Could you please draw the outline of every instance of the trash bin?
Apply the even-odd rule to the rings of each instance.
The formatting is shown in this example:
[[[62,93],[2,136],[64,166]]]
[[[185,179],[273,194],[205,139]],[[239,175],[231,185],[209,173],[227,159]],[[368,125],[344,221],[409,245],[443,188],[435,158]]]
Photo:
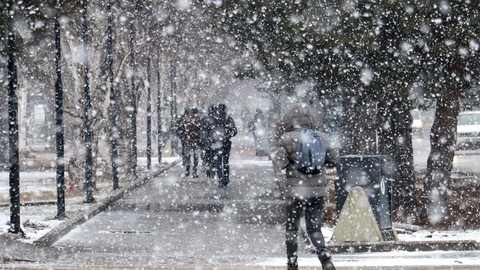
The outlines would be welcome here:
[[[338,217],[348,195],[349,190],[353,187],[358,186],[362,187],[366,192],[371,206],[380,230],[383,232],[392,230],[392,190],[393,168],[392,160],[389,156],[381,155],[369,155],[365,156],[347,156],[341,157],[338,173],[338,177],[335,182],[336,200],[336,212]]]

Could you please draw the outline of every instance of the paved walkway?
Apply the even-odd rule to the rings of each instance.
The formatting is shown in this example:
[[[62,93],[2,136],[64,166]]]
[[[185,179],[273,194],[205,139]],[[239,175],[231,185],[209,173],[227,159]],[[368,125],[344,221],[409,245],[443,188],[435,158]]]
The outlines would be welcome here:
[[[186,264],[220,265],[225,263],[231,265],[252,265],[262,261],[267,257],[283,257],[284,253],[283,239],[284,231],[281,221],[283,220],[282,202],[269,160],[233,160],[231,164],[232,169],[231,184],[225,189],[218,188],[215,180],[204,177],[194,179],[181,177],[183,170],[180,166],[176,166],[120,199],[106,210],[73,230],[58,241],[54,243],[54,247],[72,251],[76,257],[61,256],[61,260],[68,264],[81,262],[106,265],[117,264],[136,264],[141,261],[146,265],[154,265],[179,263]]]

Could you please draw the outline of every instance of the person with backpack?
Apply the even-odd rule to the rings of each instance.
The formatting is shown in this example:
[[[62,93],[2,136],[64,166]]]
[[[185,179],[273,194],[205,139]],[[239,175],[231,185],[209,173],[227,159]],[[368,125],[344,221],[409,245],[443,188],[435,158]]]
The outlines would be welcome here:
[[[198,109],[193,108],[191,109],[186,109],[184,114],[180,117],[178,125],[177,133],[181,141],[182,145],[182,152],[183,164],[185,168],[185,175],[187,178],[190,174],[190,169],[192,164],[192,177],[197,178],[198,176],[197,171],[199,155],[200,128],[201,122],[201,116]],[[193,157],[193,165],[192,162],[192,155]]]
[[[229,177],[230,171],[229,164],[229,160],[232,144],[231,140],[237,133],[237,129],[235,124],[233,118],[227,115],[227,109],[225,104],[219,104],[213,108],[213,122],[210,126],[209,131],[209,135],[211,143],[210,146],[213,152],[213,157],[212,161],[214,169],[218,178],[220,188],[226,187],[229,183]]]
[[[297,240],[301,215],[304,211],[307,233],[314,247],[324,270],[335,270],[329,251],[327,251],[325,240],[321,230],[326,196],[326,166],[333,166],[339,163],[339,154],[329,143],[327,136],[315,129],[315,120],[307,104],[300,103],[293,106],[284,116],[282,122],[284,132],[278,140],[276,149],[272,154],[272,163],[277,171],[285,170],[286,174],[285,192],[286,206],[286,239],[287,265],[289,270],[298,270],[297,256],[298,244]]]

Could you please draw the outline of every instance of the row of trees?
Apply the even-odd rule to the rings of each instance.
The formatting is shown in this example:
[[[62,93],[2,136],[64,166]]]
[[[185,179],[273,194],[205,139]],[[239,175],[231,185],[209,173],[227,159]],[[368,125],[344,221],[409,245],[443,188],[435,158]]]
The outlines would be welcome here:
[[[340,1],[336,0],[318,1],[309,0],[291,1],[260,0],[256,1],[225,1],[220,5],[215,1],[197,1],[205,10],[218,30],[234,35],[237,45],[251,52],[259,62],[257,73],[262,73],[278,84],[277,91],[292,91],[298,83],[307,80],[314,81],[317,86],[314,92],[318,100],[339,95],[343,101],[343,122],[341,127],[344,141],[342,154],[390,154],[397,164],[394,188],[394,202],[399,214],[416,209],[415,177],[413,171],[413,163],[410,109],[425,97],[437,100],[435,119],[431,132],[431,150],[424,188],[424,205],[430,206],[444,203],[447,194],[455,147],[456,120],[460,107],[460,99],[472,85],[477,84],[479,71],[478,60],[480,27],[480,7],[476,1],[452,0],[402,0],[392,1],[374,0]],[[422,217],[437,211],[442,217],[447,214],[447,208],[424,207],[421,211]],[[376,140],[374,136],[378,136],[378,149],[371,146]],[[375,122],[375,132],[371,132],[371,121]],[[479,103],[477,97],[468,101]],[[420,89],[420,93],[411,90]]]
[[[11,215],[12,232],[20,233],[19,184],[19,144],[26,138],[17,124],[24,125],[26,105],[38,102],[46,105],[47,125],[51,126],[49,137],[56,138],[58,209],[57,213],[58,219],[64,217],[64,196],[65,160],[70,160],[69,167],[76,166],[81,179],[85,180],[86,202],[94,202],[92,191],[96,180],[97,160],[101,159],[105,161],[113,179],[113,188],[118,188],[118,179],[135,178],[137,173],[137,135],[143,135],[137,127],[138,123],[147,123],[146,150],[148,157],[148,168],[151,169],[152,139],[152,100],[155,100],[157,120],[156,127],[157,143],[159,153],[171,125],[177,117],[177,99],[181,99],[182,104],[201,107],[209,103],[231,70],[218,68],[217,61],[243,61],[234,57],[236,53],[213,35],[201,13],[184,5],[169,1],[95,1],[91,0],[65,1],[17,1],[11,0],[1,2],[0,31],[1,66],[9,69],[0,78],[2,89],[8,90],[9,110],[3,107],[2,113],[9,112],[11,119],[4,122],[17,125],[10,128],[9,135],[10,141],[2,143],[2,147],[9,145],[9,158],[6,162],[10,167]],[[41,96],[40,100],[34,100],[33,93]],[[22,104],[16,104],[19,95]]]
[[[394,194],[396,207],[402,211],[416,208],[409,109],[424,97],[436,99],[436,115],[431,137],[432,151],[429,158],[425,191],[427,203],[434,192],[446,196],[452,163],[455,141],[454,137],[460,98],[471,85],[476,83],[479,26],[479,7],[472,1],[451,0],[343,1],[338,0],[318,1],[311,0],[289,1],[262,0],[252,1],[212,1],[202,0],[182,1],[140,0],[118,1],[75,0],[23,1],[1,1],[0,32],[1,65],[9,70],[0,79],[10,92],[10,115],[15,116],[17,89],[24,104],[36,87],[41,88],[45,101],[50,101],[48,115],[57,121],[51,130],[56,130],[58,180],[60,184],[63,161],[61,133],[64,125],[67,144],[75,145],[69,159],[78,158],[86,167],[87,183],[94,182],[97,157],[102,155],[102,138],[106,138],[112,152],[108,167],[123,176],[136,174],[138,112],[145,103],[146,116],[151,117],[152,85],[156,82],[157,134],[161,134],[176,120],[177,100],[187,106],[204,106],[217,95],[217,87],[225,83],[239,66],[243,68],[237,75],[267,79],[275,86],[272,96],[294,93],[295,86],[306,81],[313,82],[316,87],[306,95],[313,104],[330,97],[340,97],[343,109],[342,130],[344,143],[341,154],[389,154],[396,160],[397,170]],[[18,143],[4,141],[1,146],[10,145],[10,163],[18,160]],[[17,168],[12,173],[11,190],[16,190]],[[2,118],[5,127],[19,120]],[[18,133],[13,125],[10,135],[14,141]],[[374,137],[378,136],[378,147],[373,147]],[[158,136],[157,146],[162,146],[162,138]],[[20,116],[26,106],[20,105]]]

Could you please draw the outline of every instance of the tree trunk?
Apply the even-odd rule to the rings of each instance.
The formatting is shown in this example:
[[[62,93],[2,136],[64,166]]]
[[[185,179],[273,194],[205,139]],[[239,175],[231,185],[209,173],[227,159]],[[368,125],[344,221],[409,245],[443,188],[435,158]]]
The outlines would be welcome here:
[[[119,188],[118,163],[118,156],[117,137],[119,136],[117,128],[117,106],[116,102],[117,98],[116,93],[114,82],[115,82],[113,67],[113,19],[112,4],[112,0],[108,0],[107,4],[108,22],[107,33],[108,37],[107,44],[107,63],[108,67],[109,87],[110,92],[109,101],[110,101],[109,108],[109,112],[110,134],[109,138],[110,144],[110,159],[112,175],[112,185],[114,190]]]
[[[54,23],[55,47],[55,70],[56,74],[55,91],[55,104],[56,112],[55,116],[56,122],[55,126],[56,134],[56,172],[57,194],[57,213],[56,218],[62,219],[66,217],[65,210],[65,181],[64,146],[64,136],[63,113],[63,88],[61,68],[62,55],[61,52],[61,35],[59,17],[57,13]],[[57,12],[59,12],[60,8],[59,2],[57,2]]]
[[[457,58],[451,60],[450,64],[446,70],[447,80],[437,100],[434,122],[431,129],[430,138],[431,151],[427,161],[427,171],[424,186],[422,201],[421,218],[428,218],[429,222],[435,224],[443,222],[448,215],[447,196],[454,156],[456,143],[457,120],[460,108],[460,95],[463,89],[463,85],[462,80],[457,79],[463,77],[465,70],[465,64],[463,60]]]
[[[18,87],[17,74],[16,49],[15,31],[13,19],[14,9],[14,1],[8,1],[8,10],[10,11],[8,15],[8,43],[7,47],[8,53],[8,61],[7,65],[8,79],[8,94],[9,144],[9,183],[10,205],[10,227],[8,231],[10,233],[24,235],[24,233],[21,227],[20,216],[20,185],[19,162],[18,108],[18,100],[17,91]]]
[[[84,86],[83,87],[83,105],[84,109],[83,120],[83,133],[85,152],[85,186],[86,196],[83,203],[94,203],[95,201],[93,194],[94,185],[93,180],[93,167],[92,144],[92,124],[90,88],[89,77],[90,69],[88,55],[89,50],[88,31],[88,15],[87,11],[88,5],[88,0],[83,0],[82,6],[83,10],[83,17],[82,15],[83,25],[82,33],[83,41],[83,45],[87,56],[83,65]]]
[[[147,169],[151,171],[151,165],[152,147],[152,143],[151,139],[152,129],[151,104],[151,64],[150,62],[151,60],[149,55],[147,58],[147,129],[146,133],[147,137],[147,150],[146,148],[147,156]]]
[[[447,215],[447,207],[446,203],[448,187],[452,170],[455,146],[455,138],[457,123],[457,118],[459,111],[459,99],[457,95],[453,95],[446,97],[441,97],[437,100],[435,116],[434,122],[430,134],[430,139],[431,151],[427,163],[427,172],[424,184],[423,206],[421,214],[421,218],[428,218],[431,223],[441,223]],[[458,92],[456,89],[452,89],[451,93]]]
[[[402,218],[406,214],[414,214],[416,207],[416,197],[415,186],[416,180],[414,175],[413,156],[412,133],[411,125],[413,121],[410,112],[410,108],[407,101],[392,97],[391,99],[381,100],[378,105],[379,117],[379,153],[391,157],[395,165],[393,191],[392,195],[394,208],[393,211],[395,216]]]
[[[373,104],[363,101],[356,97],[354,91],[350,91],[350,93],[345,96],[343,103],[342,136],[343,142],[341,152],[342,155],[371,155],[376,153],[376,129],[375,131],[376,113]]]
[[[157,104],[156,102],[157,110],[157,142],[158,162],[159,166],[162,162],[162,156],[164,137],[163,139],[162,121],[161,104],[162,106],[161,97],[161,86],[160,65],[160,61],[158,56],[157,61],[157,66],[156,70],[157,78]]]
[[[5,171],[8,165],[8,112],[8,108],[6,102],[0,102],[0,110],[1,114],[0,121],[0,170]],[[2,91],[1,95],[3,96],[7,96],[7,91]],[[8,90],[5,88],[1,88],[6,90]]]
[[[177,73],[176,68],[176,61],[172,58],[170,61],[170,92],[171,96],[170,103],[170,108],[171,120],[170,127],[171,149],[171,155],[173,156],[179,152],[178,147],[179,149],[178,140],[179,140],[176,134],[177,109],[176,98],[177,91],[176,86]]]
[[[132,110],[130,118],[131,122],[130,138],[131,140],[130,173],[135,179],[137,176],[137,126],[137,95],[135,78],[136,66],[135,50],[136,38],[136,30],[135,21],[137,13],[137,7],[138,3],[137,0],[133,0],[133,9],[129,24],[130,38],[130,63],[133,73],[130,79],[131,81],[131,103],[130,103]]]

